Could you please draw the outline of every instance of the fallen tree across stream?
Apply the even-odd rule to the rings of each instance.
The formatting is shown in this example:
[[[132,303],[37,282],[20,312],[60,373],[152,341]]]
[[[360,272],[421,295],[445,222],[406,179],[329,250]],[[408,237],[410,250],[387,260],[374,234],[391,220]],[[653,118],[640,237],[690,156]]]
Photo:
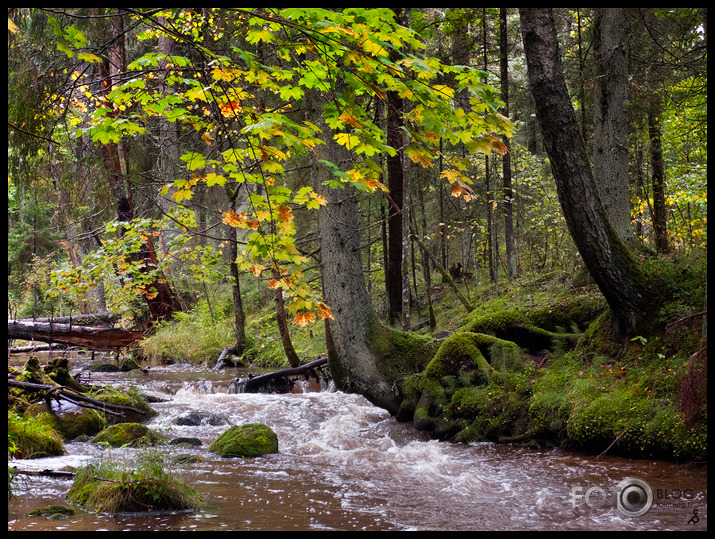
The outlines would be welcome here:
[[[40,384],[16,380],[12,378],[8,378],[8,387],[13,387],[25,390],[34,393],[44,393],[45,398],[48,403],[51,399],[60,400],[64,400],[78,406],[97,410],[113,416],[124,417],[126,411],[143,415],[147,415],[147,411],[128,406],[113,404],[94,399],[65,386],[56,386],[45,384]]]
[[[318,359],[295,368],[288,368],[256,376],[252,376],[236,379],[233,385],[236,393],[276,392],[281,393],[289,392],[292,388],[294,382],[293,378],[304,375],[308,378],[311,374],[317,379],[316,370],[320,372],[325,380],[330,378],[319,369],[327,363],[327,356],[320,356]]]
[[[52,322],[44,322],[29,320],[8,320],[8,339],[15,339],[34,340],[51,343],[60,343],[84,347],[96,350],[112,350],[133,345],[145,336],[143,332],[104,327],[88,326],[81,326],[69,324],[60,324]]]

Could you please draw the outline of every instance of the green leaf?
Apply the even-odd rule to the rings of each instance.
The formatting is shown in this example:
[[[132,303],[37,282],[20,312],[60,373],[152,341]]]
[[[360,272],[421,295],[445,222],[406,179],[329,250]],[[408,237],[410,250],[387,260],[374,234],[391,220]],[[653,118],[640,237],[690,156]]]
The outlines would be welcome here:
[[[189,171],[193,171],[203,167],[206,165],[206,161],[203,155],[199,153],[195,152],[188,152],[180,157],[181,160],[187,163],[187,168]]]

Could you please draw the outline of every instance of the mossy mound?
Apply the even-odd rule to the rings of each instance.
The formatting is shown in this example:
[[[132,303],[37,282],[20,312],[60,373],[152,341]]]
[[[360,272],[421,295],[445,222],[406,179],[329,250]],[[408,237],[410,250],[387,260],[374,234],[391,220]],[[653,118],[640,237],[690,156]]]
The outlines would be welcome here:
[[[258,423],[252,423],[243,425],[231,427],[217,438],[209,447],[208,450],[222,457],[234,457],[251,458],[278,452],[278,441],[277,436],[274,431],[264,424]]]
[[[29,459],[63,455],[65,451],[61,437],[54,429],[46,413],[39,416],[21,417],[12,411],[8,411],[8,454],[16,458]]]
[[[36,509],[30,512],[29,515],[43,517],[52,520],[66,519],[75,514],[75,510],[73,508],[63,505],[51,505],[46,507]]]
[[[40,402],[29,405],[24,413],[25,417],[45,415],[45,420],[61,435],[64,440],[73,440],[81,436],[92,436],[97,434],[105,428],[107,424],[101,413],[97,411],[73,406],[65,412],[59,412],[54,409],[52,413],[48,413],[46,403]]]
[[[145,422],[158,414],[150,405],[146,396],[138,391],[134,388],[130,388],[124,391],[120,388],[115,388],[107,386],[101,388],[95,393],[91,395],[94,399],[111,404],[134,408],[142,411],[144,413],[134,412],[128,410],[124,412],[124,417],[119,418],[115,416],[109,415],[105,417],[109,423],[128,422]]]
[[[606,309],[603,297],[591,295],[576,295],[564,297],[547,305],[526,308],[518,306],[505,309],[501,308],[490,310],[487,304],[475,310],[466,317],[461,331],[490,334],[503,340],[511,341],[533,354],[546,350],[554,352],[574,348],[585,329]]]
[[[430,431],[436,438],[449,439],[456,437],[466,424],[460,414],[450,414],[449,409],[459,409],[459,404],[453,404],[453,399],[462,399],[466,388],[476,389],[489,385],[493,375],[498,372],[519,371],[523,365],[521,350],[515,343],[502,340],[490,335],[466,332],[459,332],[445,339],[437,352],[421,374],[405,379],[402,386],[404,398],[396,417],[401,421],[411,420],[417,430]]]
[[[73,484],[67,495],[67,501],[76,504],[89,511],[114,513],[123,512],[143,512],[155,510],[177,510],[200,509],[205,503],[204,498],[190,486],[164,470],[168,465],[160,458],[153,455],[140,455],[135,469],[127,469],[121,465],[110,462],[89,465],[78,470]]]
[[[113,447],[131,446],[132,447],[144,447],[156,445],[168,441],[165,437],[142,424],[136,423],[119,423],[105,429],[90,440],[94,443],[105,443]]]

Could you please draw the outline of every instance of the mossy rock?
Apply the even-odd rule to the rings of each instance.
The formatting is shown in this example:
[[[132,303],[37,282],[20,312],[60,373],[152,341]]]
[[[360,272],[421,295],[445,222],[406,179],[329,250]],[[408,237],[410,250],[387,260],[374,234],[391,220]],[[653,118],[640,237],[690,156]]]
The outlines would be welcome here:
[[[113,447],[121,447],[127,445],[133,447],[143,447],[155,445],[166,442],[166,438],[157,432],[150,429],[143,424],[135,423],[118,423],[107,428],[90,440],[94,443],[105,443]]]
[[[38,359],[37,356],[31,356],[26,362],[22,370],[22,372],[17,378],[18,380],[32,383],[50,385],[59,385],[49,377],[42,368]]]
[[[264,424],[258,423],[252,423],[243,425],[231,427],[217,438],[209,447],[208,450],[222,457],[234,457],[251,458],[278,452],[278,441],[277,436],[274,431]]]
[[[71,376],[69,369],[69,362],[67,357],[58,357],[57,358],[50,360],[44,368],[44,372],[48,375],[51,380],[60,385],[74,389],[79,391],[83,391],[81,384]]]
[[[46,507],[36,509],[30,512],[29,515],[43,517],[52,520],[56,520],[68,518],[76,513],[73,508],[63,505],[51,505]]]
[[[475,373],[477,377],[476,384],[488,382],[491,369],[479,346],[485,336],[466,332],[461,332],[452,335],[444,341],[435,355],[424,370],[424,377],[422,383],[422,389],[428,389],[424,386],[425,380],[438,380],[445,376],[471,372]]]
[[[42,415],[46,413],[46,419],[59,434],[66,440],[73,440],[81,436],[94,436],[107,427],[107,423],[99,412],[85,408],[79,408],[75,407],[71,410],[63,413],[54,411],[48,414],[47,406],[44,402],[40,402],[29,405],[24,414],[25,417]]]
[[[106,386],[102,388],[100,391],[92,395],[94,399],[111,404],[135,408],[145,413],[140,413],[125,411],[122,419],[107,414],[106,418],[109,423],[130,422],[145,422],[157,415],[157,413],[150,405],[146,396],[132,387],[125,391]]]

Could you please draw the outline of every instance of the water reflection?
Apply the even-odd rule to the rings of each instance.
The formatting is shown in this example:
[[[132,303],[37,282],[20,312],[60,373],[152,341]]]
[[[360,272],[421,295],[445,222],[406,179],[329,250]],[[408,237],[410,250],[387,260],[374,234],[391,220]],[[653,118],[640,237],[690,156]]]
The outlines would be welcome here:
[[[453,530],[666,530],[707,529],[707,495],[706,468],[659,462],[588,456],[558,451],[534,451],[491,444],[458,445],[427,440],[407,425],[401,424],[359,396],[333,392],[311,392],[282,395],[230,394],[220,391],[243,373],[214,371],[174,365],[138,374],[115,375],[116,384],[130,380],[156,395],[172,400],[153,404],[159,414],[150,425],[173,437],[196,437],[204,443],[200,448],[163,447],[169,459],[183,453],[197,457],[197,464],[176,465],[176,470],[209,501],[204,511],[110,516],[80,513],[64,521],[50,521],[26,516],[33,508],[63,502],[70,481],[25,476],[16,486],[17,499],[9,503],[9,530]],[[263,421],[277,432],[280,453],[250,460],[220,458],[206,451],[206,446],[228,427],[224,424],[175,425],[175,419],[189,411],[217,414],[233,424]],[[666,498],[658,499],[649,512],[640,518],[625,518],[611,503],[595,510],[580,499],[572,504],[573,489],[603,488],[607,492],[627,476],[639,476],[660,492],[689,489],[692,495],[685,506],[666,505]],[[67,457],[21,462],[22,466],[56,469],[100,458],[135,460],[136,450],[126,449],[105,451],[89,443],[69,443]],[[687,525],[697,509],[700,522]]]

